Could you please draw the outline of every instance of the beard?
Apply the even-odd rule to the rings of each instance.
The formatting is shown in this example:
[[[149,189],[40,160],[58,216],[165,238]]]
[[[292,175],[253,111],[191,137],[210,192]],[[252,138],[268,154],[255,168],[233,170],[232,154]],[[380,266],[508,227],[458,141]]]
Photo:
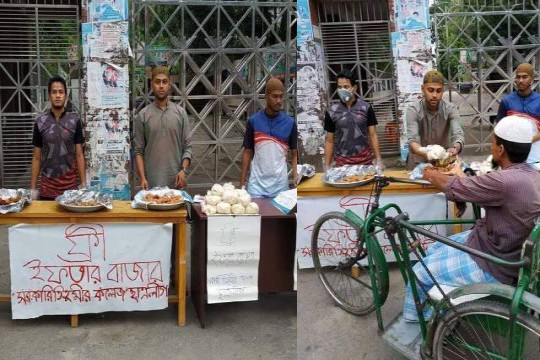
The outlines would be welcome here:
[[[61,105],[58,106],[51,102],[51,109],[56,110],[60,110],[64,109],[65,105],[65,102]]]
[[[156,99],[161,101],[167,99],[168,97],[168,93],[166,93],[162,96],[157,93],[154,93]]]

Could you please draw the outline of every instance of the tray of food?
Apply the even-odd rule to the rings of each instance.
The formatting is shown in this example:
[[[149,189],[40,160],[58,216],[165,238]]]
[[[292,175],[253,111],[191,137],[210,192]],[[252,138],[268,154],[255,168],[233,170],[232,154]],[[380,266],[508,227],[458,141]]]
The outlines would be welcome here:
[[[108,194],[104,194],[97,191],[81,190],[68,190],[55,199],[59,206],[66,210],[74,212],[82,213],[98,211],[104,209],[112,209],[112,197]]]
[[[161,211],[177,209],[185,205],[185,199],[184,192],[179,190],[166,188],[154,188],[149,190],[142,190],[137,193],[134,198],[135,207],[137,207],[152,210],[161,210]]]
[[[12,212],[17,212],[21,211],[25,204],[31,202],[30,192],[25,189],[0,189],[0,214],[4,214]]]
[[[364,185],[372,182],[377,174],[375,166],[371,165],[345,165],[345,166],[328,169],[323,178],[324,183],[336,187],[354,187]]]

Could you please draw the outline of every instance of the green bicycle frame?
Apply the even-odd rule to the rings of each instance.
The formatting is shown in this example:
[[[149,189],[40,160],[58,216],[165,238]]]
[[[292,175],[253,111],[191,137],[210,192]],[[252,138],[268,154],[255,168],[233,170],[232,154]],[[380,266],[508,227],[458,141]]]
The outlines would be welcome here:
[[[522,301],[524,294],[530,283],[530,269],[526,268],[527,260],[509,261],[487,254],[450,240],[445,237],[432,233],[407,221],[401,220],[399,223],[400,228],[398,232],[402,246],[406,243],[406,238],[403,229],[415,232],[431,238],[446,245],[451,246],[472,255],[480,257],[486,260],[502,266],[516,267],[520,267],[521,276],[517,288],[515,288],[510,300],[510,322],[508,330],[509,338],[508,360],[518,360],[522,358],[523,352],[523,341],[524,333],[523,329],[519,328],[516,323],[517,314],[523,307]],[[418,291],[414,283],[414,275],[412,272],[412,267],[407,266],[411,279],[411,287],[417,308],[424,341],[431,338],[427,333],[427,329],[425,320],[417,299]],[[497,284],[489,284],[487,294],[495,294],[497,291]],[[445,310],[451,310],[452,305],[448,302],[444,302]],[[501,358],[496,354],[492,354],[488,353],[488,355],[494,359]],[[442,308],[439,305],[435,313],[438,314]],[[471,348],[468,350],[481,352],[480,349]],[[434,328],[434,321],[429,326],[430,330]],[[408,253],[404,251],[404,257],[408,260]],[[429,349],[431,342],[427,346]]]
[[[376,227],[383,228],[384,219],[387,211],[391,209],[395,210],[400,215],[402,212],[399,206],[395,204],[388,204],[377,209],[368,215],[366,219],[362,220],[357,214],[350,210],[345,210],[345,216],[362,230],[368,252],[368,265],[370,277],[379,331],[384,331],[381,308],[385,301],[387,294],[383,292],[381,297],[379,296],[380,292],[379,285],[376,280],[375,270],[373,257],[376,256],[379,264],[383,267],[382,271],[388,272],[388,265],[376,237],[372,234]],[[405,270],[410,266],[410,260],[407,253],[407,259],[402,259],[398,247],[394,242],[391,246],[402,276],[406,284],[407,284],[412,275]],[[475,219],[469,219],[465,220],[459,219],[451,219],[447,220],[440,220],[420,221],[410,222],[416,225],[440,225],[469,224],[474,223]],[[401,242],[401,248],[407,248],[405,244]],[[414,299],[419,299],[417,292]],[[425,334],[425,323],[422,330]],[[423,256],[423,249],[419,248]],[[413,293],[417,289],[413,286]]]
[[[540,305],[540,299],[525,291],[531,283],[531,269],[526,266],[527,261],[523,260],[511,262],[470,248],[424,229],[419,225],[436,225],[473,224],[477,220],[471,219],[451,219],[453,220],[410,221],[398,220],[398,242],[393,234],[388,234],[389,241],[405,284],[410,282],[412,293],[418,314],[420,327],[425,344],[429,346],[435,326],[433,326],[440,311],[453,306],[449,303],[450,295],[458,298],[459,290],[468,288],[477,289],[479,284],[467,286],[454,290],[442,301],[438,304],[435,314],[429,323],[424,318],[415,276],[409,251],[401,251],[408,248],[407,233],[414,239],[416,234],[420,234],[437,241],[503,266],[520,267],[520,280],[517,288],[509,287],[513,290],[509,296],[509,289],[500,290],[507,285],[495,284],[485,284],[484,293],[500,296],[504,293],[510,302],[511,318],[509,329],[509,359],[516,360],[522,358],[523,344],[523,330],[518,327],[515,320],[518,313],[524,304],[523,300],[534,308]],[[387,298],[385,293],[380,294],[379,284],[377,282],[374,258],[381,267],[378,271],[388,272],[387,263],[375,235],[375,228],[384,229],[386,213],[393,209],[398,215],[403,213],[397,204],[387,204],[373,211],[363,220],[351,210],[345,211],[345,216],[354,223],[362,230],[366,248],[376,314],[379,330],[384,332],[384,326],[382,318],[382,306]],[[536,231],[536,238],[540,237],[540,227]],[[420,254],[424,256],[423,248],[419,247]],[[492,355],[496,358],[496,354],[487,354]]]

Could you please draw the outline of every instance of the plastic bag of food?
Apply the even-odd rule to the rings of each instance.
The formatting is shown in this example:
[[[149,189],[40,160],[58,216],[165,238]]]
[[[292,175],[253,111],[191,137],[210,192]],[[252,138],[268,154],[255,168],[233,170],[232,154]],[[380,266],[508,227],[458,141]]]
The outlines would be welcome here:
[[[0,214],[4,214],[14,212],[20,212],[23,208],[26,203],[31,203],[31,198],[30,191],[23,189],[0,189]]]

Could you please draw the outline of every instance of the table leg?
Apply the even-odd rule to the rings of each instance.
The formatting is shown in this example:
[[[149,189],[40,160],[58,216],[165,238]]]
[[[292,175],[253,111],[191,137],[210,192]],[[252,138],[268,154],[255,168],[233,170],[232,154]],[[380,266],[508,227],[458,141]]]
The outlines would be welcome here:
[[[78,315],[72,315],[70,316],[71,318],[71,327],[74,328],[78,327],[79,321]]]
[[[177,232],[175,237],[176,245],[175,263],[176,268],[175,281],[175,286],[177,290],[178,298],[178,326],[185,326],[186,295],[186,266],[185,251],[186,253],[185,235],[186,227],[185,222],[177,223]]]

